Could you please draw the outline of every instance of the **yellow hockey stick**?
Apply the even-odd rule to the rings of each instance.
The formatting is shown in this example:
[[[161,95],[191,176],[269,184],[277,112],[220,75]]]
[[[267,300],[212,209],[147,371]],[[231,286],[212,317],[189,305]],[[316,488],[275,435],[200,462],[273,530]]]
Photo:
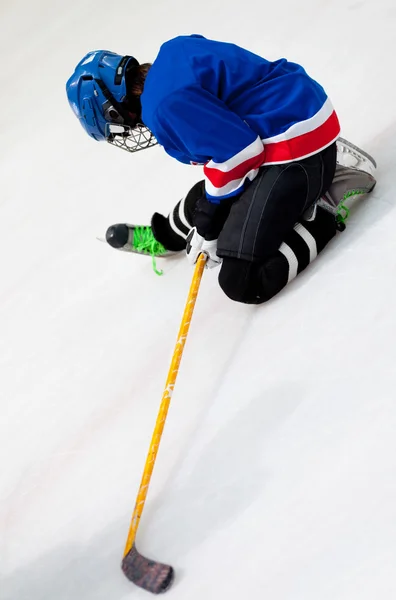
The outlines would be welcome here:
[[[122,563],[122,570],[129,580],[148,591],[156,594],[164,592],[171,586],[174,576],[173,567],[147,559],[138,552],[135,544],[136,534],[144,506],[167,415],[181,360],[203,272],[207,257],[202,253],[197,261],[183,316],[179,331],[162,398],[143,473],[142,478],[131,521]]]

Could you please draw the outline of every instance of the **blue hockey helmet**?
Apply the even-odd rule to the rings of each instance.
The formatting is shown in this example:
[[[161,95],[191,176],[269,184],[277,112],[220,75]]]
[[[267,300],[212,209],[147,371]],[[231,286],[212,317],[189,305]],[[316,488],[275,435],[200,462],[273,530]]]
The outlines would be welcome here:
[[[69,102],[80,123],[90,136],[99,141],[106,139],[106,123],[124,123],[126,114],[120,114],[119,108],[126,96],[126,87],[125,74],[128,66],[135,66],[139,64],[137,60],[129,56],[123,57],[112,52],[101,50],[88,53],[78,64],[73,74],[67,82],[66,89]],[[125,112],[121,108],[121,113]]]
[[[106,50],[96,50],[88,53],[78,64],[73,74],[66,83],[66,91],[70,105],[85,131],[94,139],[98,141],[107,141],[132,152],[157,144],[156,140],[149,130],[141,123],[140,106],[140,99],[135,98],[128,102],[126,77],[140,64],[133,56],[122,56]]]

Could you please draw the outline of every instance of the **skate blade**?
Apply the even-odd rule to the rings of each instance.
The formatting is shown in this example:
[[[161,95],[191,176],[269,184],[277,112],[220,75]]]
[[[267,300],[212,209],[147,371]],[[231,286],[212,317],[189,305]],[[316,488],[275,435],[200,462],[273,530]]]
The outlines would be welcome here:
[[[120,248],[115,248],[109,245],[105,238],[100,236],[96,236],[96,240],[104,243],[110,247],[114,250],[126,252],[135,254],[147,257],[151,257],[152,255],[148,253],[145,253],[134,250],[131,246],[127,244]],[[154,254],[155,258],[167,258],[179,254],[179,252],[172,251],[168,251],[164,254]]]

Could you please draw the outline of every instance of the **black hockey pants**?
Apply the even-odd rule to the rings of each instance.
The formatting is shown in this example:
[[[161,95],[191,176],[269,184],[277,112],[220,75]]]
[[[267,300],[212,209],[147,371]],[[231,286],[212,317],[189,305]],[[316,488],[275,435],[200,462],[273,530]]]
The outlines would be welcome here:
[[[228,297],[238,302],[257,304],[267,301],[280,291],[285,285],[306,267],[335,235],[336,227],[334,216],[319,207],[313,220],[308,221],[302,216],[330,187],[336,168],[336,143],[321,152],[304,160],[285,164],[262,167],[254,181],[230,206],[230,210],[218,239],[217,254],[223,258],[219,276],[219,284]],[[199,182],[190,190],[185,199],[179,202],[167,218],[155,213],[152,220],[153,233],[168,249],[177,250],[185,249],[185,241],[190,225],[194,225],[194,206],[204,192],[204,182]]]

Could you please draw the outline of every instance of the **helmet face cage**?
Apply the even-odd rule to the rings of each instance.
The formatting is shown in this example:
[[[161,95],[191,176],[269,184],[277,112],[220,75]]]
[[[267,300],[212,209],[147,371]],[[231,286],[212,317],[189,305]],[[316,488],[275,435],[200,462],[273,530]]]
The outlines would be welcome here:
[[[107,123],[105,133],[107,142],[117,147],[132,153],[157,145],[158,143],[151,130],[142,124],[138,124],[134,127],[113,123]]]

